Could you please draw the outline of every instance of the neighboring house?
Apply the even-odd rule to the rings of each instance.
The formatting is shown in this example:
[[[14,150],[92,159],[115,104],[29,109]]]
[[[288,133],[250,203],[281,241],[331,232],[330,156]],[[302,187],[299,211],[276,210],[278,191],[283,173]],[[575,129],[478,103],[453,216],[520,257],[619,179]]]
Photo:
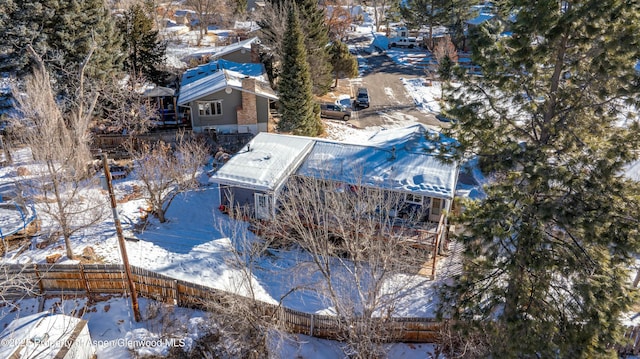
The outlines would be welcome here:
[[[428,211],[428,220],[436,223],[444,212],[451,210],[456,188],[459,168],[455,161],[443,162],[434,155],[440,144],[453,143],[453,141],[421,125],[415,125],[406,128],[382,131],[370,138],[366,145],[350,144],[316,138],[260,133],[251,142],[232,157],[210,178],[210,182],[219,184],[221,204],[226,207],[245,206],[254,217],[260,219],[269,219],[275,214],[279,194],[285,186],[288,178],[293,175],[332,181],[341,184],[379,188],[404,194],[406,203],[419,206]]]
[[[259,63],[237,63],[221,59],[186,71],[182,78],[177,105],[186,108],[183,112],[188,114],[194,132],[216,131],[218,133],[250,133],[267,132],[271,120],[270,103],[277,100],[277,96],[270,86],[266,78],[263,65]]]
[[[221,59],[238,63],[260,63],[258,48],[260,41],[256,36],[243,41],[236,42],[226,46],[212,48],[208,48],[204,50],[192,53],[180,60],[186,63],[190,63],[193,59],[197,61],[203,58],[207,58],[211,60],[216,60]],[[219,39],[228,38],[228,41],[234,40],[228,37],[234,36],[227,30],[211,30],[210,32],[216,35]]]
[[[42,359],[48,358],[65,359],[90,359],[96,357],[96,350],[91,339],[86,320],[61,314],[52,314],[48,312],[42,312],[13,320],[0,334],[0,340],[3,344],[0,348],[0,358],[19,358]]]

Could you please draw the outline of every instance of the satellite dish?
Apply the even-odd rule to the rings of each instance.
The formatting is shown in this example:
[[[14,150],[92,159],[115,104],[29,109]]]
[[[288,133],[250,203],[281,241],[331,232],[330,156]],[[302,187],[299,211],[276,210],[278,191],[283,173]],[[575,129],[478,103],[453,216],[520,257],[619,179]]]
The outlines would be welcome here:
[[[225,89],[225,93],[227,94],[231,94],[232,92],[232,88],[230,87],[226,87]]]

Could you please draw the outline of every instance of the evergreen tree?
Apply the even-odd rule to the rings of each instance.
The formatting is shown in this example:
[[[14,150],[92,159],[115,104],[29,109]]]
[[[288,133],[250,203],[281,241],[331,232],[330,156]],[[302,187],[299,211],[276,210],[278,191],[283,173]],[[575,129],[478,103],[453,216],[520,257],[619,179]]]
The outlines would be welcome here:
[[[47,40],[50,52],[59,52],[60,57],[58,62],[56,72],[59,78],[64,78],[69,69],[77,69],[93,46],[94,51],[87,69],[90,78],[103,80],[119,72],[122,68],[123,56],[121,52],[121,38],[115,27],[115,23],[103,0],[67,0],[60,2],[60,6],[53,20],[53,26]]]
[[[465,21],[477,15],[470,11],[471,6],[478,4],[480,0],[409,0],[400,3],[400,12],[407,24],[408,28],[419,28],[423,26],[427,26],[429,30],[427,38],[427,46],[433,50],[433,34],[434,27],[441,26],[447,27],[453,36],[454,43],[458,48],[462,48],[463,42],[459,37],[463,35]]]
[[[48,33],[58,8],[56,0],[47,1],[8,0],[0,2],[0,25],[3,30],[3,34],[0,38],[0,71],[14,72],[20,75],[30,71],[34,64],[27,50],[27,44],[31,45],[38,54],[45,54],[48,48],[47,41]]]
[[[312,84],[309,71],[309,65],[306,59],[306,50],[303,37],[298,18],[296,7],[291,7],[288,14],[287,25],[284,41],[284,48],[283,69],[279,87],[281,120],[278,124],[278,130],[286,132],[291,132],[296,135],[317,136],[323,132],[319,114],[319,106],[315,103],[312,91]]]
[[[329,91],[332,81],[332,70],[330,61],[329,46],[329,29],[325,22],[326,18],[324,9],[318,6],[317,0],[296,0],[299,11],[299,16],[302,21],[302,29],[305,36],[305,45],[308,52],[307,58],[311,71],[311,77],[313,85],[313,93],[317,95],[324,95]]]
[[[305,44],[307,51],[307,61],[310,65],[311,77],[313,84],[313,93],[317,95],[323,95],[327,93],[331,87],[333,77],[330,60],[329,47],[329,29],[326,23],[326,18],[324,9],[318,6],[318,2],[314,0],[270,0],[270,6],[274,7],[274,14],[280,14],[282,9],[289,9],[293,6],[297,6],[301,26]],[[284,45],[278,46],[285,40],[280,28],[281,18],[274,17],[272,18],[265,18],[258,22],[262,29],[263,36],[266,43],[277,49],[281,49],[280,58],[284,57]]]
[[[154,29],[154,20],[145,10],[141,4],[134,4],[124,15],[124,16],[119,22],[119,27],[123,34],[123,49],[126,55],[125,68],[133,77],[143,76],[147,79],[157,84],[162,84],[166,76],[165,72],[161,70],[164,60],[167,44],[159,39],[158,31]]]
[[[433,27],[443,25],[449,18],[444,10],[448,1],[449,0],[408,0],[400,5],[400,11],[410,28],[421,28],[423,25],[428,26],[429,30],[426,44],[431,50],[433,47]]]
[[[46,60],[48,69],[53,73],[58,85],[63,87],[72,82],[69,77],[78,70],[89,51],[94,51],[86,68],[86,74],[90,77],[103,80],[121,70],[122,62],[120,39],[111,16],[102,0],[26,0],[7,2],[1,5],[2,23],[6,26],[4,34],[0,39],[0,48],[3,54],[9,54],[2,58],[1,65],[3,71],[14,71],[20,74],[29,72],[33,65],[26,47],[30,45],[37,54]]]
[[[516,18],[509,37],[502,36],[504,29],[497,26],[483,26],[473,38],[473,62],[483,68],[483,77],[466,78],[464,86],[449,98],[449,114],[460,120],[451,134],[459,139],[461,155],[477,155],[493,180],[485,187],[486,199],[466,203],[461,219],[467,231],[458,237],[464,245],[464,270],[451,285],[444,288],[440,314],[456,318],[467,341],[485,336],[486,353],[477,353],[481,357],[511,357],[572,358],[617,357],[613,345],[622,341],[620,318],[634,301],[629,270],[640,248],[638,186],[621,176],[626,163],[636,158],[640,142],[638,120],[627,106],[638,104],[640,80],[633,67],[640,56],[640,4],[621,0],[553,1],[509,0],[497,3],[499,12],[505,19],[515,10]],[[626,126],[619,126],[619,116],[628,117]]]
[[[344,43],[340,41],[336,41],[332,43],[330,50],[331,58],[331,63],[335,77],[335,85],[336,87],[340,76],[349,78],[358,76],[358,65],[357,58],[349,52],[348,46]]]

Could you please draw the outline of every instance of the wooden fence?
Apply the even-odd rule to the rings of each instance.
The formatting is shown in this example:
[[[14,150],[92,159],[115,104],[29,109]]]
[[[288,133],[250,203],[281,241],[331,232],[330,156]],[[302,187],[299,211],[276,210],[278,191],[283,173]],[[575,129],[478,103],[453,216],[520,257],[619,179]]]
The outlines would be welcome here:
[[[28,296],[69,295],[125,294],[128,290],[123,266],[116,264],[65,265],[57,264],[38,264],[33,266],[9,265],[1,267],[4,276],[11,278],[19,278],[21,282],[34,283],[34,292],[27,291],[26,286],[14,289],[8,288],[3,291],[5,299]],[[139,296],[182,306],[207,310],[207,303],[229,301],[248,301],[248,298],[201,285],[179,280],[141,268],[132,266],[133,279]],[[346,337],[341,332],[337,317],[333,316],[310,314],[263,302],[254,302],[258,314],[279,324],[286,331],[325,339],[342,340]],[[432,343],[437,342],[442,324],[431,318],[381,318],[365,324],[366,328],[372,328],[385,333],[389,341],[397,342]],[[628,345],[617,348],[620,355],[640,355],[640,327],[629,327],[624,335],[629,341]]]
[[[4,294],[5,298],[21,298],[25,296],[68,295],[125,294],[128,290],[123,266],[116,264],[90,264],[84,265],[39,264],[31,266],[11,265],[3,266],[5,276],[18,277],[22,280],[34,284],[34,292],[30,293],[25,288],[5,289]],[[249,300],[244,297],[201,285],[176,279],[141,268],[132,266],[133,279],[139,296],[191,308],[207,309],[207,303],[228,301],[231,295],[234,301]],[[337,317],[333,316],[310,314],[263,302],[257,301],[254,306],[261,316],[268,317],[279,324],[288,332],[308,335],[324,339],[341,340],[345,338],[345,334],[341,332]],[[368,328],[372,327],[387,333],[390,341],[399,342],[432,343],[437,340],[441,324],[431,318],[381,318],[362,325]]]

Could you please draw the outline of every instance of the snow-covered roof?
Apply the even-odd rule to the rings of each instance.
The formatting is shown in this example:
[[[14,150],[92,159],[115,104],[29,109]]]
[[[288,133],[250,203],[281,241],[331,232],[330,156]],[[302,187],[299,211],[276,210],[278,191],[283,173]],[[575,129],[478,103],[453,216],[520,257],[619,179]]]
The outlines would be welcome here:
[[[247,91],[242,88],[242,79],[249,77],[256,80],[256,84],[255,95],[272,99],[278,98],[274,91],[264,79],[264,68],[262,64],[258,63],[237,63],[221,59],[188,70],[183,74],[178,101],[178,105],[184,105],[190,102],[211,94],[218,92],[228,87],[241,91]]]
[[[171,88],[156,86],[156,87],[148,89],[144,91],[143,96],[148,97],[165,97],[174,96],[175,92],[175,90]]]
[[[384,131],[372,136],[368,145],[358,145],[320,139],[265,133],[259,133],[250,144],[236,154],[213,175],[212,182],[266,191],[276,189],[293,172],[303,176],[326,179],[356,185],[363,185],[442,198],[453,198],[458,174],[457,162],[443,162],[435,156],[434,138],[445,143],[453,141],[421,125],[415,125],[406,128]]]
[[[9,324],[0,334],[0,340],[3,344],[0,348],[0,358],[10,358],[17,353],[17,357],[45,359],[46,358],[58,358],[61,351],[69,341],[73,342],[79,335],[78,327],[86,327],[86,321],[75,317],[59,314],[51,314],[47,311],[16,319]],[[94,351],[91,346],[90,337],[82,338],[85,342],[76,354],[80,357],[89,358]]]
[[[235,21],[234,25],[234,29],[239,30],[245,30],[249,32],[260,30],[260,26],[254,21]]]
[[[180,60],[188,64],[190,60],[194,59],[198,59],[206,55],[212,57],[210,58],[216,59],[236,51],[243,51],[241,50],[250,51],[251,49],[251,44],[255,43],[259,43],[261,41],[256,37],[255,37],[225,46],[213,48],[214,49],[209,48],[205,50],[192,53],[185,57]],[[223,31],[228,32],[228,30],[220,30]]]
[[[466,23],[470,25],[479,25],[485,22],[494,18],[496,14],[486,13],[481,13],[476,17],[467,21]]]
[[[200,78],[196,81],[185,84],[183,79],[183,85],[181,85],[178,101],[177,100],[178,105],[184,105],[210,94],[223,90],[227,85],[224,71],[219,71],[204,77]]]
[[[276,189],[297,167],[304,156],[309,150],[314,142],[312,138],[274,134],[261,132],[217,171],[210,179],[211,182],[238,186],[263,191],[271,191]]]
[[[406,127],[388,130],[380,130],[368,139],[368,143],[373,146],[382,147],[389,149],[393,147],[399,148],[403,147],[410,152],[420,152],[433,154],[437,154],[442,145],[453,145],[456,141],[441,134],[441,133],[431,129],[422,124],[417,124]]]
[[[310,153],[297,171],[298,175],[325,179],[350,184],[367,186],[442,198],[453,198],[455,191],[458,169],[457,162],[443,162],[425,147],[421,147],[415,140],[409,141],[406,146],[402,144],[402,139],[407,137],[406,131],[401,131],[398,138],[390,137],[387,143],[375,142],[384,146],[353,145],[330,141],[318,140]]]

